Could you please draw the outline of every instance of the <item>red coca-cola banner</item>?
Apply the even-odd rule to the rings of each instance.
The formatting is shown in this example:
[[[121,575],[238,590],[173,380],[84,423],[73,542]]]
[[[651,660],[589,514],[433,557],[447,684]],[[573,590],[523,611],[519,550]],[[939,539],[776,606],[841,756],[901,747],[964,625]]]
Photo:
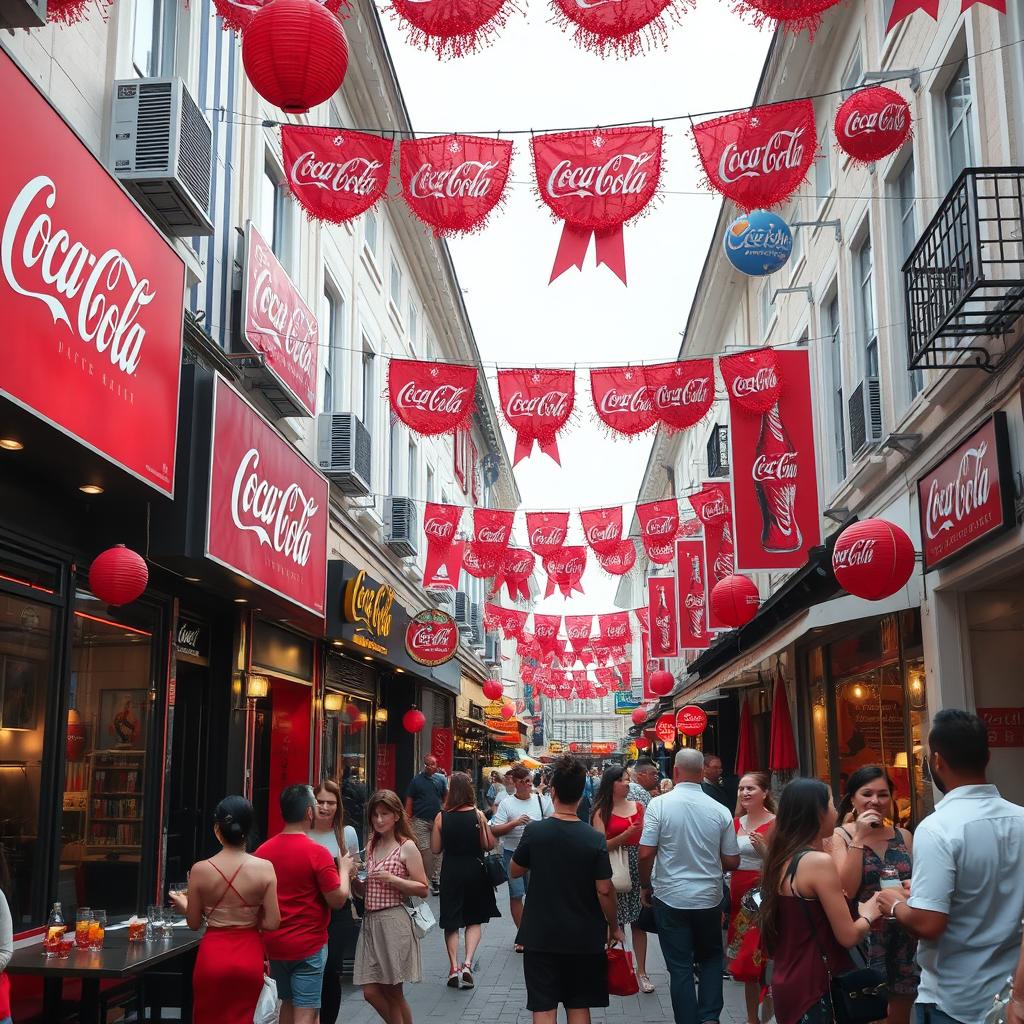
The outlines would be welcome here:
[[[641,632],[648,633],[650,629],[650,625],[649,606],[634,608],[633,610],[640,626]]]
[[[925,11],[934,21],[938,21],[939,0],[894,0],[886,28],[887,35],[901,21],[909,16],[917,10]],[[1003,13],[1006,11],[1005,0],[962,0],[962,13],[976,2],[984,2]]]
[[[403,423],[418,434],[429,436],[455,432],[467,427],[475,407],[475,392],[478,371],[472,366],[391,358],[389,362],[388,381],[391,408]]]
[[[679,515],[678,500],[673,498],[637,504],[636,509],[641,531],[641,539],[649,558],[661,564],[667,564],[674,555],[674,548],[669,559],[664,560],[664,548],[675,540],[679,526]]]
[[[399,168],[403,197],[415,216],[433,229],[435,236],[445,236],[482,229],[491,213],[503,198],[508,180],[513,144],[508,140],[462,135],[446,135],[419,139],[406,139],[401,142]]]
[[[884,86],[874,86],[853,92],[838,108],[834,123],[836,141],[841,150],[860,164],[870,164],[898,151],[911,136],[912,120],[909,104],[900,94]]]
[[[424,570],[424,590],[448,590],[457,589],[460,573],[463,566],[465,551],[468,546],[465,541],[455,541],[449,547],[445,555],[432,557],[429,543]]]
[[[328,482],[245,401],[223,378],[216,376],[211,438],[211,466],[205,551],[206,556],[320,618],[324,617],[327,567]]]
[[[769,19],[785,26],[787,30],[794,32],[807,31],[812,38],[820,21],[820,16],[822,12],[837,4],[840,0],[742,0],[736,10],[743,12],[749,11],[756,26],[761,27]]]
[[[621,647],[632,640],[632,636],[628,611],[623,611],[598,615],[599,638],[601,645],[612,648]]]
[[[316,411],[319,337],[317,319],[272,250],[250,221],[246,230],[246,254],[243,272],[243,335],[247,344],[264,358],[266,367],[293,400],[296,415],[314,415]]]
[[[617,0],[611,3],[593,2],[589,0],[552,0],[555,19],[564,29],[571,29],[576,44],[604,56],[613,55],[626,57],[633,56],[655,46],[664,45],[667,40],[667,20],[682,8],[682,3],[673,9],[673,0]]]
[[[561,616],[548,614],[534,613],[534,637],[542,653],[547,654],[559,653],[560,649],[560,644],[558,640],[558,634],[562,621]]]
[[[619,551],[622,543],[623,517],[621,506],[579,511],[584,534],[587,543],[597,555],[611,555]]]
[[[474,542],[469,542],[464,546],[462,567],[469,575],[475,578],[484,579],[490,578],[496,575],[503,550],[487,548],[483,550]]]
[[[586,564],[586,546],[564,546],[552,554],[545,557],[543,563],[548,579],[545,596],[549,597],[554,593],[556,588],[567,598],[574,592],[584,593],[580,584]]]
[[[741,353],[719,359],[726,383],[731,412],[729,433],[733,484],[735,567],[738,572],[769,571],[803,566],[810,549],[821,542],[808,353],[806,349],[775,350],[776,371],[767,372],[758,352]]]
[[[543,557],[553,554],[563,546],[566,540],[569,512],[536,512],[526,514],[527,530],[529,543],[532,550]]]
[[[1014,487],[1005,412],[997,412],[917,481],[924,570],[927,572],[945,565],[979,542],[1013,526],[1016,521],[1014,510]]]
[[[591,370],[591,389],[594,409],[600,419],[615,433],[630,437],[640,434],[654,426],[658,421],[658,413],[649,389],[644,367],[595,368]]]
[[[704,483],[702,491],[690,496],[690,501],[704,527],[704,550],[709,595],[715,584],[735,572],[735,558],[733,536],[731,485],[725,481],[711,481]],[[716,615],[709,599],[707,603],[708,625],[711,630],[722,630],[731,628]]]
[[[630,539],[622,540],[617,548],[608,555],[596,553],[597,560],[602,569],[611,575],[622,576],[632,570],[636,563],[637,556],[635,543]]]
[[[423,526],[427,545],[424,574],[425,580],[435,576],[446,561],[454,540],[462,516],[462,507],[458,506],[429,503],[425,506]],[[454,586],[457,582],[457,575],[455,580],[449,583]]]
[[[676,597],[676,581],[674,576],[660,576],[648,578],[648,612],[651,624],[650,641],[650,653],[653,658],[673,658],[679,655],[679,627]]]
[[[497,371],[498,389],[501,411],[506,421],[517,436],[513,465],[530,455],[535,444],[560,465],[556,436],[567,423],[573,411],[575,390],[575,370],[510,369]]]
[[[4,52],[0,54],[0,78],[4,99],[4,132],[12,148],[0,171],[0,214],[3,220],[0,295],[4,335],[0,393],[165,495],[173,496],[185,273],[182,260]]]
[[[248,25],[256,13],[271,0],[214,0],[215,11],[222,20],[222,28],[242,32]],[[342,6],[351,7],[349,0],[320,0],[331,13],[338,14]]]
[[[458,650],[459,640],[458,628],[452,616],[446,612],[435,609],[428,609],[411,618],[407,626],[405,640],[407,652],[414,662],[426,666],[435,667],[446,663],[454,658]]]
[[[817,142],[813,103],[810,98],[756,107],[703,122],[693,128],[699,158],[711,187],[733,201],[744,210],[765,209],[783,202],[802,184],[814,160]]]
[[[641,632],[641,692],[643,701],[659,701],[661,697],[650,689],[650,675],[659,668],[659,661],[651,656],[649,634],[645,632]]]
[[[541,198],[557,217],[565,222],[550,281],[573,266],[582,267],[591,236],[595,236],[597,264],[604,263],[626,284],[623,225],[641,214],[655,194],[661,175],[662,129],[653,127],[627,127],[538,135],[532,139],[537,182]]]
[[[593,615],[566,615],[564,619],[567,639],[574,652],[578,655],[589,645],[593,619]]]
[[[692,427],[702,419],[711,409],[715,394],[714,359],[693,359],[646,366],[643,371],[653,408],[663,427],[670,433]]]
[[[700,650],[708,648],[713,637],[707,627],[707,590],[703,540],[698,537],[677,541],[677,559],[679,634],[680,647],[685,650]]]
[[[534,569],[536,558],[530,550],[516,547],[508,547],[499,561],[492,592],[497,593],[502,586],[506,587],[510,599],[528,600],[530,596],[529,581]]]
[[[282,153],[289,189],[311,220],[340,224],[350,221],[373,208],[385,194],[390,174],[393,140],[370,134],[333,128],[289,125],[281,128]]]
[[[473,546],[481,553],[502,553],[510,545],[515,512],[510,510],[474,508],[473,513],[474,531]]]
[[[391,0],[389,10],[405,24],[409,45],[432,52],[439,58],[458,58],[474,52],[489,43],[495,34],[503,28],[511,14],[519,10],[515,0],[475,0],[471,3],[454,2],[450,0]]]
[[[484,606],[484,618],[486,629],[491,632],[500,629],[507,639],[523,640],[526,621],[529,613],[515,609],[510,609],[488,602]]]

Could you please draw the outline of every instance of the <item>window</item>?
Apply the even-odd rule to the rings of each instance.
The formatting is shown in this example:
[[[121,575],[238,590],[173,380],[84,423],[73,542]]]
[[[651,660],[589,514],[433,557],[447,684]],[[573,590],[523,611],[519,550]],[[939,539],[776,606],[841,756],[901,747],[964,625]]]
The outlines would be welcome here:
[[[833,442],[836,453],[836,483],[840,483],[846,477],[846,456],[844,420],[845,414],[845,407],[842,378],[841,326],[838,294],[828,304],[825,328],[828,336],[828,365],[829,387],[831,400],[829,412],[832,420]]]
[[[815,184],[815,190],[818,208],[828,197],[832,188],[830,161],[831,146],[823,145],[819,148],[814,160]],[[828,138],[832,127],[826,122],[818,126],[818,139]],[[825,132],[821,131],[824,126]]]
[[[419,329],[419,312],[418,308],[414,302],[410,299],[408,315],[408,334],[411,345],[415,347],[418,339]]]
[[[134,7],[135,12],[132,45],[132,61],[135,72],[143,79],[173,75],[174,64],[176,0],[135,0]]]
[[[850,58],[843,76],[842,85],[842,98],[846,98],[860,86],[863,75],[863,69],[860,42],[859,39]]]
[[[389,291],[390,299],[396,311],[400,315],[402,307],[402,299],[403,275],[396,256],[392,250],[390,263],[389,282]]]
[[[378,216],[375,211],[371,210],[364,215],[364,246],[375,259],[376,257],[378,248],[379,226]]]
[[[388,410],[389,430],[389,451],[388,494],[393,496],[400,493],[399,484],[400,434],[397,418]]]
[[[915,168],[913,156],[906,163],[900,173],[896,182],[898,229],[898,259],[895,271],[897,278],[894,294],[903,295],[903,285],[902,264],[906,261],[917,242]],[[917,369],[909,372],[909,385],[911,401],[923,390],[924,384],[923,370]],[[898,320],[903,321],[905,314],[901,303]]]
[[[434,503],[434,473],[432,468],[428,466],[426,470],[426,488],[425,497],[427,503]]]
[[[287,200],[284,195],[284,187],[273,166],[267,163],[261,181],[259,231],[270,244],[272,251],[285,268],[289,269],[288,249],[289,243],[289,219],[290,213]]]
[[[342,353],[344,341],[344,302],[328,284],[324,290],[321,320],[321,343],[325,348],[325,358],[321,361],[324,368],[322,392],[324,412],[334,412],[338,386],[338,369],[343,359]]]
[[[879,373],[878,336],[875,312],[873,273],[873,256],[870,236],[867,236],[856,252],[855,263],[858,323],[862,358],[862,367],[865,377],[877,377]]]
[[[763,286],[760,294],[761,304],[761,311],[762,333],[765,337],[769,333],[769,329],[775,314],[775,310],[772,301],[772,297],[775,285],[769,281]]]
[[[972,88],[968,63],[965,59],[960,65],[945,93],[945,109],[950,177],[950,185],[965,168],[974,165],[974,148],[972,128]]]
[[[411,498],[417,498],[417,448],[414,442],[410,440],[408,446],[408,496]]]
[[[377,401],[377,397],[374,392],[374,369],[373,362],[374,356],[371,351],[364,351],[362,357],[362,404],[361,417],[363,423],[371,433],[372,439],[372,422],[373,414]]]

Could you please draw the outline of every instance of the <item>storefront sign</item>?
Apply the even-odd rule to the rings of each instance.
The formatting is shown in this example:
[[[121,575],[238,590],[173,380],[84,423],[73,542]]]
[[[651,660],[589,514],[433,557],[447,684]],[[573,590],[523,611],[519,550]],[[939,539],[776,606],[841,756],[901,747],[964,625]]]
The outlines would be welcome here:
[[[560,741],[555,741],[553,740],[548,742],[548,752],[551,754],[562,754],[564,750],[564,744]]]
[[[0,167],[0,315],[5,333],[0,393],[160,492],[173,496],[185,270],[181,259],[8,56],[0,52],[0,88],[4,97],[4,135],[18,151]]]
[[[655,734],[658,740],[665,744],[671,744],[675,742],[676,736],[676,719],[674,714],[670,712],[659,717],[655,725]]]
[[[449,728],[433,728],[431,734],[431,753],[437,760],[439,766],[450,776],[452,771],[453,763],[453,731]]]
[[[614,714],[627,715],[631,714],[634,709],[640,706],[641,701],[630,691],[618,691],[614,693]]]
[[[219,375],[215,380],[210,480],[205,555],[322,619],[325,609],[328,502],[328,482]]]
[[[178,659],[198,664],[209,665],[209,633],[207,625],[191,619],[182,617],[178,619],[178,624],[175,636],[175,652]]]
[[[696,705],[687,705],[680,709],[676,716],[676,727],[681,734],[692,737],[701,735],[707,727],[708,718],[706,712],[700,707]]]
[[[1024,707],[980,708],[976,711],[988,729],[988,744],[990,748],[1004,747],[1024,747]]]
[[[390,585],[370,580],[364,571],[360,571],[344,586],[343,613],[346,620],[356,626],[352,639],[356,645],[380,654],[389,654],[388,642],[392,636],[393,619],[392,610],[395,603],[395,590]]]
[[[917,482],[924,567],[926,572],[941,567],[962,554],[975,544],[1013,526],[1015,522],[1013,482],[1005,412],[996,412],[960,445]]]
[[[243,337],[252,350],[264,357],[266,367],[297,403],[311,416],[316,412],[318,333],[317,319],[265,240],[249,221],[246,232],[246,250],[242,302],[244,320]]]
[[[412,659],[421,665],[434,666],[443,664],[454,658],[458,650],[459,636],[457,625],[452,616],[445,612],[434,609],[428,609],[416,615],[407,626],[405,640],[407,652]]]

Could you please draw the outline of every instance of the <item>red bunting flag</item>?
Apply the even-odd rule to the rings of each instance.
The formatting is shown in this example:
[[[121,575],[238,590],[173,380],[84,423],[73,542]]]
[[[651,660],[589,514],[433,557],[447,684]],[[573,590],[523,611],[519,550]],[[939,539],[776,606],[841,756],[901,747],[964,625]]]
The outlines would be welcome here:
[[[534,613],[534,635],[539,648],[544,654],[557,653],[559,647],[557,635],[561,626],[561,616],[557,615]]]
[[[703,541],[698,537],[677,541],[677,564],[680,647],[685,650],[700,650],[708,648],[713,638],[707,627],[707,588]]]
[[[350,221],[372,209],[385,194],[390,174],[393,140],[370,134],[333,128],[288,125],[281,128],[282,154],[287,182],[292,194],[311,220],[340,224]]]
[[[855,91],[838,108],[834,122],[834,132],[839,149],[864,166],[877,161],[901,149],[911,135],[912,122],[909,104],[900,94],[884,86],[875,86]]]
[[[623,611],[598,615],[599,636],[601,644],[611,647],[621,647],[630,641],[632,637],[628,612]]]
[[[526,621],[529,613],[515,609],[509,609],[489,602],[484,605],[484,615],[486,627],[490,632],[500,628],[506,639],[523,639]]]
[[[961,14],[965,12],[976,4],[980,4],[988,6],[1000,13],[1006,14],[1007,9],[1006,0],[961,0]],[[933,15],[936,19],[938,15]],[[927,10],[929,8],[922,8]]]
[[[675,540],[679,527],[679,516],[678,499],[671,498],[637,504],[636,509],[641,531],[641,539],[648,556],[653,560],[663,559],[663,550],[667,546]],[[658,564],[667,564],[665,560],[661,560]]]
[[[527,530],[530,547],[534,552],[543,557],[553,554],[563,546],[566,540],[569,512],[536,512],[526,514]]]
[[[746,412],[758,414],[765,413],[778,403],[782,390],[782,380],[779,370],[776,349],[762,348],[723,357],[719,361],[719,367],[726,385],[729,402]]]
[[[649,577],[648,584],[649,618],[652,626],[650,634],[650,653],[653,658],[673,658],[679,655],[679,627],[676,598],[676,576]]]
[[[489,549],[483,550],[474,542],[465,544],[462,567],[471,577],[485,579],[495,576],[502,553],[501,549],[495,550]]]
[[[643,370],[651,401],[659,420],[669,433],[689,428],[700,421],[711,409],[715,394],[714,360],[709,358],[678,361],[648,366]]]
[[[594,408],[599,418],[615,433],[631,437],[647,431],[658,422],[658,413],[648,387],[646,375],[643,367],[628,367],[596,368],[591,370],[591,389]]]
[[[442,590],[457,589],[468,543],[464,541],[456,541],[451,543],[444,555],[432,555],[429,542],[424,570],[424,590]]]
[[[392,358],[389,363],[388,378],[389,401],[392,409],[399,419],[415,432],[425,436],[453,433],[467,425],[474,410],[477,370],[473,366]]]
[[[662,129],[653,127],[627,127],[537,135],[532,139],[537,183],[541,197],[557,218],[565,221],[550,280],[554,280],[572,266],[582,267],[591,236],[595,236],[597,264],[604,263],[626,284],[626,276],[623,225],[641,214],[655,194],[661,175]]]
[[[575,393],[575,370],[510,369],[498,371],[498,388],[501,411],[506,421],[517,436],[513,465],[530,455],[535,444],[556,462],[560,464],[556,435],[567,423],[573,410]]]
[[[890,15],[886,28],[887,35],[898,23],[918,10],[922,10],[931,17],[934,21],[938,21],[939,0],[895,0]],[[962,0],[962,12],[968,9],[977,0]],[[1003,0],[1003,6],[995,9],[1005,12],[1005,0]],[[994,2],[989,6],[997,6]]]
[[[708,594],[723,579],[735,573],[732,514],[731,485],[726,481],[709,481],[704,484],[701,491],[690,496],[689,500],[704,528],[704,562],[708,579]],[[722,630],[731,628],[717,616],[709,599],[707,603],[707,626],[713,630]]]
[[[438,237],[470,232],[483,228],[490,214],[503,199],[508,179],[512,152],[512,141],[464,135],[445,135],[418,139],[405,139],[400,144],[399,170],[403,197],[415,216],[430,227]]]
[[[584,593],[580,583],[586,564],[586,548],[582,546],[565,546],[544,558],[543,563],[548,579],[545,597],[550,597],[557,588],[567,599],[574,592]]]
[[[577,45],[597,53],[604,57],[611,55],[626,57],[634,56],[656,46],[663,46],[667,40],[667,23],[670,16],[677,16],[682,6],[682,2],[673,7],[674,0],[618,0],[614,3],[588,0],[552,0],[555,19],[563,29],[573,30],[573,38]]]
[[[529,581],[535,566],[535,555],[527,549],[515,547],[508,547],[499,561],[492,591],[496,593],[502,586],[506,586],[509,597],[513,600],[519,599],[528,600],[530,596]]]
[[[765,20],[770,19],[783,25],[790,31],[799,32],[806,29],[812,37],[820,20],[820,14],[831,7],[837,4],[840,0],[741,0],[740,10],[747,7],[754,16],[754,23],[759,27],[764,24]]]
[[[501,554],[510,544],[515,512],[510,510],[474,508],[473,513],[474,531],[473,546],[482,553],[493,552]]]
[[[593,615],[565,615],[564,620],[568,642],[577,656],[589,645],[593,619]]]
[[[240,33],[247,27],[256,13],[271,0],[214,0],[214,6],[216,13],[222,20],[222,28],[232,30]],[[350,0],[321,0],[326,8],[333,14],[337,15],[342,7],[351,8]],[[51,0],[50,7],[56,6]]]
[[[700,160],[711,188],[729,198],[745,211],[768,208],[784,202],[803,182],[814,160],[817,142],[813,102],[809,98],[756,107],[727,115],[694,126],[693,131]]]
[[[607,508],[579,511],[584,534],[587,543],[597,555],[610,556],[619,551],[622,543],[623,521],[622,507],[616,506]]]
[[[642,633],[649,633],[650,625],[649,610],[648,606],[635,608],[633,611],[637,618]]]
[[[392,0],[389,10],[406,25],[409,45],[433,52],[439,59],[464,56],[474,52],[489,44],[495,34],[503,28],[511,14],[519,10],[514,0],[475,0],[471,4],[460,0]]]
[[[445,561],[452,546],[462,516],[462,507],[458,506],[429,503],[425,507],[423,523],[427,547],[425,562],[425,579],[435,575]],[[458,584],[456,578],[452,585]]]
[[[616,550],[607,555],[597,553],[596,557],[599,564],[604,571],[613,576],[623,576],[632,570],[636,563],[637,553],[634,541],[630,539],[624,539]]]

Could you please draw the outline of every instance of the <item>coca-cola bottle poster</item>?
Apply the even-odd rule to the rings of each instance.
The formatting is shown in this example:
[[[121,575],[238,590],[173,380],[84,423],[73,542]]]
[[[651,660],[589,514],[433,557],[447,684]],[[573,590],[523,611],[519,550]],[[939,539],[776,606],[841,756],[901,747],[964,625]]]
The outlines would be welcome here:
[[[712,635],[707,626],[707,613],[708,593],[703,538],[678,539],[676,546],[679,614],[679,643],[683,650],[703,650],[710,646]],[[652,635],[654,631],[653,613],[652,609]]]
[[[651,627],[650,636],[650,655],[655,658],[673,658],[679,655],[679,629],[676,598],[676,581],[674,576],[651,577],[648,581],[648,604]]]
[[[771,571],[801,567],[807,560],[809,550],[821,543],[820,517],[808,355],[807,349],[773,350],[760,349],[719,359],[730,406],[730,439],[734,518],[735,568],[737,572]]]
[[[704,483],[700,492],[690,496],[690,501],[703,528],[705,563],[708,575],[708,591],[714,588],[715,584],[735,573],[735,550],[731,484],[727,481],[715,480]],[[731,628],[715,615],[710,600],[707,604],[708,627],[712,630],[723,630]]]

